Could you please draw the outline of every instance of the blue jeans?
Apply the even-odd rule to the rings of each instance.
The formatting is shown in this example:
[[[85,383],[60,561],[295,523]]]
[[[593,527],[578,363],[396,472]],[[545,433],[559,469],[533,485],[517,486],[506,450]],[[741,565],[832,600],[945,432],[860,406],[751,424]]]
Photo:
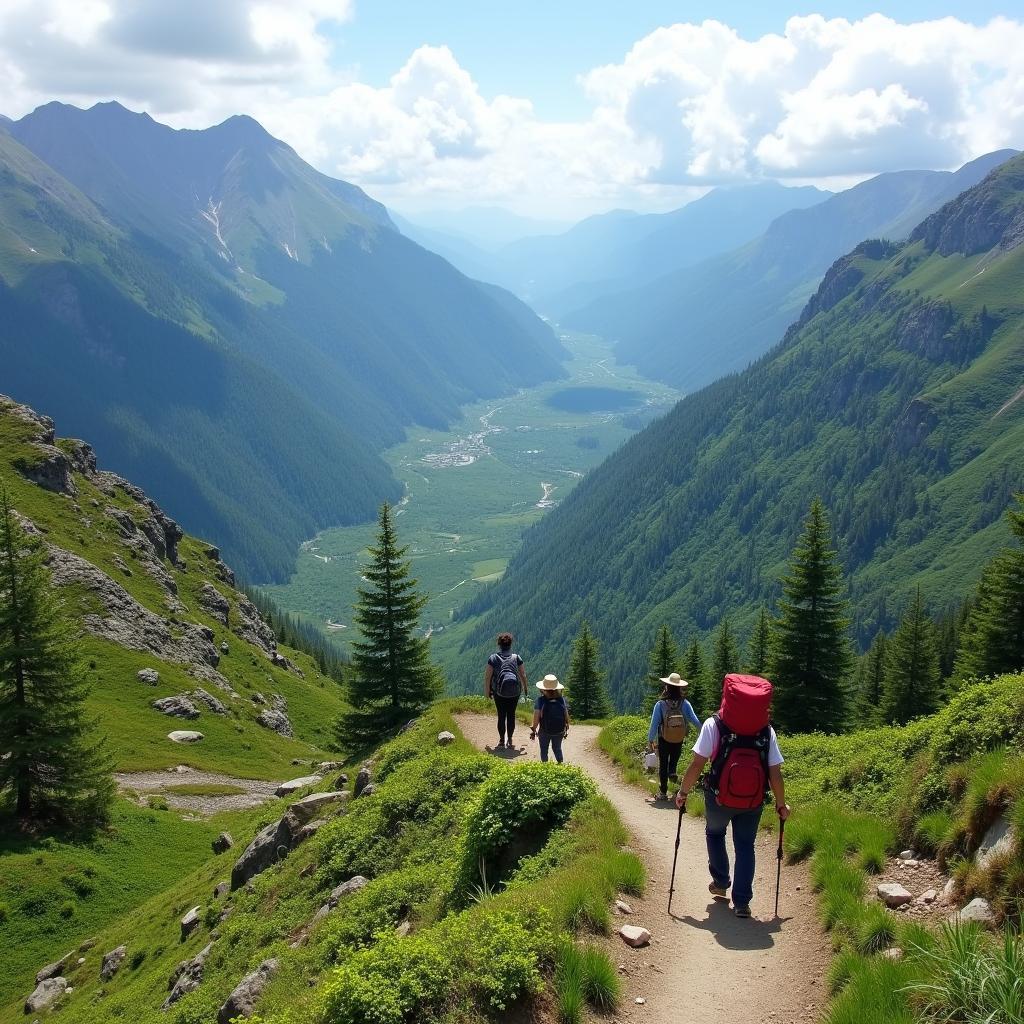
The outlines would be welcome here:
[[[747,906],[752,898],[752,887],[755,868],[755,840],[763,807],[747,810],[740,810],[720,806],[714,796],[708,792],[705,798],[706,838],[709,861],[709,870],[715,885],[726,888],[730,886],[730,864],[726,846],[726,831],[731,820],[735,858],[735,870],[732,882],[732,899],[734,906]]]
[[[562,750],[562,743],[563,737],[561,734],[555,735],[547,735],[541,731],[538,735],[540,750],[541,762],[548,762],[548,752],[549,744],[558,763],[562,763],[563,759]]]

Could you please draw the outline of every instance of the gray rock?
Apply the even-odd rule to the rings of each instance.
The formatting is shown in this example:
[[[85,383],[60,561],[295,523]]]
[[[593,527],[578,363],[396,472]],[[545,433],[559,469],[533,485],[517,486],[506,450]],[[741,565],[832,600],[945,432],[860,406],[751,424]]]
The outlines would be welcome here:
[[[1016,835],[1012,825],[1004,811],[992,824],[988,829],[975,855],[975,862],[983,869],[987,869],[993,861],[1005,855],[1011,854],[1015,847],[1016,841]]]
[[[185,941],[201,924],[200,910],[201,906],[196,906],[189,910],[180,922],[181,936],[181,941]]]
[[[354,786],[354,796],[360,796],[364,788],[371,782],[372,776],[372,766],[368,763],[362,766],[357,775]]]
[[[228,714],[228,710],[222,702],[207,691],[201,688],[191,692],[190,697],[195,701],[200,703],[213,713],[224,716]]]
[[[237,607],[238,613],[238,622],[232,627],[232,631],[243,640],[259,648],[267,659],[271,659],[276,651],[276,638],[270,626],[263,620],[258,611],[251,601],[243,595],[239,595]]]
[[[454,734],[446,730],[438,733],[437,738],[437,742],[439,745],[446,746],[452,744],[455,740]]]
[[[281,668],[294,674],[301,678],[304,678],[304,673],[295,663],[277,651],[274,651],[270,659],[275,666]]]
[[[160,675],[158,671],[152,668],[145,668],[137,671],[137,678],[142,682],[148,685],[156,685],[159,681]]]
[[[371,782],[364,786],[361,792],[356,795],[361,798],[372,796],[375,792],[376,788],[375,784]]]
[[[267,702],[264,696],[261,692],[256,691],[252,693],[250,699],[254,704],[261,705],[266,705]],[[297,759],[292,763],[298,763]]]
[[[337,906],[341,899],[348,895],[361,889],[368,884],[369,880],[362,875],[357,875],[352,878],[342,883],[333,889],[327,902],[327,906],[332,910]]]
[[[108,981],[116,974],[127,955],[127,949],[126,945],[120,945],[103,956],[100,975],[101,980]]]
[[[302,789],[318,783],[322,780],[320,775],[311,775],[309,776],[301,777],[284,782],[275,790],[275,795],[279,797],[284,797],[289,796]]]
[[[219,899],[230,893],[230,883],[227,881],[223,881],[218,883],[213,892],[214,899]]]
[[[335,771],[341,768],[343,764],[342,762],[328,761],[320,762],[315,765],[317,771],[321,774],[326,774],[330,772]]]
[[[283,713],[287,713],[288,709],[288,701],[283,695],[276,693],[271,695],[271,705],[274,709]]]
[[[96,946],[98,942],[97,938],[93,937],[83,941],[79,947],[79,951],[82,952],[88,951]]]
[[[289,738],[293,736],[293,730],[289,719],[283,712],[273,709],[263,709],[257,718],[257,723],[281,735]]]
[[[62,974],[65,966],[72,954],[69,953],[64,955],[61,959],[45,966],[38,971],[35,979],[37,984]]]
[[[406,920],[398,925],[395,929],[395,933],[399,938],[403,938],[409,935],[412,930],[412,925],[410,921]]]
[[[321,793],[314,793],[291,805],[288,809],[288,813],[294,815],[301,825],[310,821],[324,808],[332,804],[338,803],[348,798],[349,794],[343,790]]]
[[[230,602],[214,587],[206,581],[202,586],[199,596],[199,603],[204,610],[223,625],[227,626],[230,609]]]
[[[278,959],[272,958],[263,961],[256,969],[241,980],[218,1011],[218,1024],[228,1024],[237,1017],[247,1018],[252,1016],[257,1002],[267,984],[277,972],[279,965]]]
[[[168,733],[167,738],[176,743],[194,743],[202,741],[205,736],[200,732],[185,730],[176,730]]]
[[[347,786],[349,779],[348,775],[345,773],[341,773],[338,777],[335,783],[335,787],[338,789],[341,789]]]
[[[942,892],[941,898],[944,903],[951,903],[955,902],[956,894],[956,883],[954,877],[947,880]]]
[[[876,894],[889,908],[895,908],[910,903],[914,896],[904,887],[897,883],[882,883],[877,886]]]
[[[617,900],[615,903],[615,908],[618,913],[625,915],[630,915],[634,912],[632,906],[621,900]]]
[[[921,905],[929,905],[935,902],[938,897],[938,891],[931,887],[916,898],[915,903]]]
[[[232,836],[226,832],[221,832],[217,838],[211,842],[212,849],[214,853],[219,854],[233,848],[235,844]]]
[[[231,889],[235,891],[287,855],[291,847],[292,836],[282,819],[267,826],[257,834],[236,862],[231,872]]]
[[[953,914],[949,919],[951,923],[967,923],[974,922],[987,927],[995,925],[995,916],[988,901],[980,897],[974,899],[958,912]]]
[[[905,861],[913,860],[916,859],[914,851],[910,849],[906,849],[898,855],[898,859]]]
[[[419,720],[418,718],[414,718],[403,725],[399,731],[400,733],[404,733],[410,730],[415,727]]]
[[[186,961],[181,962],[171,976],[170,981],[171,991],[161,1008],[166,1010],[185,995],[197,989],[201,983],[206,961],[213,946],[212,942],[204,947],[196,956]]]
[[[153,700],[151,707],[163,714],[189,720],[199,717],[199,711],[191,701],[185,695],[177,695]]]
[[[293,849],[298,846],[316,833],[320,828],[327,824],[327,819],[317,819],[302,826],[293,834],[292,845]]]
[[[904,954],[902,949],[898,947],[889,947],[881,952],[881,956],[887,959],[894,960],[900,960],[903,958]]]
[[[58,976],[46,979],[39,983],[35,989],[25,1002],[24,1009],[25,1013],[35,1013],[44,1010],[50,1006],[68,990],[68,981],[63,977]]]
[[[623,940],[632,947],[637,948],[648,945],[651,940],[651,933],[646,928],[630,925],[624,925],[619,928],[618,933]]]
[[[225,641],[220,642],[220,650],[223,655],[229,654],[230,650],[229,644]]]

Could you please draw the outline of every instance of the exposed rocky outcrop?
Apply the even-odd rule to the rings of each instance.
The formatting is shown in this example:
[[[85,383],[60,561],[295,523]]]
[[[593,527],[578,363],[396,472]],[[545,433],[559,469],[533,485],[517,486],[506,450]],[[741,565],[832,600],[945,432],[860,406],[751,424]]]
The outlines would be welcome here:
[[[166,1010],[185,995],[198,988],[202,980],[206,961],[213,947],[212,941],[192,958],[181,962],[172,974],[169,980],[170,993],[161,1008]]]
[[[230,611],[230,602],[214,587],[209,583],[203,583],[199,598],[200,604],[205,611],[224,625],[227,625]]]
[[[39,1012],[48,1008],[68,990],[68,981],[63,977],[58,976],[41,981],[25,1002],[24,1009],[26,1014]]]
[[[200,912],[201,906],[195,906],[188,911],[182,918],[180,922],[181,941],[185,941],[201,924]]]
[[[143,668],[136,673],[138,680],[144,684],[154,686],[158,684],[160,678],[160,674],[156,669],[150,668]]]
[[[50,417],[40,415],[29,407],[18,403],[6,396],[0,395],[0,412],[22,421],[30,428],[28,439],[36,450],[36,458],[18,460],[14,465],[24,477],[49,491],[75,497],[78,493],[73,477],[75,471],[91,474],[96,472],[96,459],[92,448],[82,441],[66,440],[57,447],[54,423]]]
[[[205,690],[201,688],[191,692],[190,696],[195,701],[201,704],[215,714],[222,715],[228,715],[228,710],[222,702]]]
[[[938,360],[945,355],[944,338],[956,319],[951,303],[947,302],[923,302],[910,308],[900,319],[896,329],[896,343],[902,349],[918,353],[929,359]]]
[[[199,717],[199,711],[191,701],[185,695],[176,695],[162,698],[153,701],[151,706],[156,710],[165,715],[186,719],[194,719]]]
[[[371,784],[373,764],[372,762],[366,762],[361,767],[356,777],[354,785],[354,796],[359,797],[363,792],[367,785]]]
[[[270,626],[263,620],[255,606],[245,595],[239,595],[237,608],[240,620],[233,627],[232,631],[243,640],[259,648],[269,660],[276,651],[276,638]]]
[[[258,724],[277,733],[283,737],[293,737],[293,729],[290,721],[286,714],[276,709],[266,708],[258,716],[256,720]]]
[[[317,774],[308,776],[300,777],[281,783],[275,791],[275,795],[279,797],[285,797],[293,794],[302,789],[320,782],[322,777]]]
[[[62,974],[65,966],[72,954],[70,953],[64,955],[61,959],[45,966],[38,971],[35,979],[37,984],[48,979]]]
[[[218,1024],[228,1024],[236,1018],[247,1018],[252,1016],[257,1002],[267,984],[277,972],[280,963],[275,957],[262,962],[256,969],[241,980],[218,1011]]]
[[[127,955],[127,949],[126,945],[120,945],[104,955],[101,968],[100,975],[101,980],[108,981],[115,975],[120,968]]]

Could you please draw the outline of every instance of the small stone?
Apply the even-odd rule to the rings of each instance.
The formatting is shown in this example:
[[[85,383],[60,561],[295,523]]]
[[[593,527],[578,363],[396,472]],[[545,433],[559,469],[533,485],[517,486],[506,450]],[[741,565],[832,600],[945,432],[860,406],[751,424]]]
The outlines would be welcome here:
[[[412,929],[412,924],[407,920],[401,923],[396,927],[395,931],[396,937],[403,938],[409,935]]]
[[[226,641],[222,641],[220,645],[220,649],[222,654],[227,655],[230,649],[229,645]]]
[[[201,924],[201,919],[199,913],[201,906],[195,906],[181,919],[180,924],[182,941],[186,940]]]
[[[919,861],[915,859],[907,859],[903,861],[903,865],[908,868],[915,869],[919,867]]]
[[[308,796],[291,805],[288,809],[288,813],[292,814],[301,825],[314,818],[324,808],[332,804],[341,802],[349,798],[349,793],[345,791],[329,791],[331,792],[315,793]]]
[[[158,684],[160,677],[159,672],[152,668],[143,668],[137,672],[137,679],[144,684],[154,686]]]
[[[635,948],[638,948],[649,944],[651,940],[651,933],[645,928],[637,926],[623,925],[618,931],[619,935],[627,944]]]
[[[338,777],[335,783],[335,789],[341,789],[347,786],[349,779],[348,775],[345,773],[341,773]]]
[[[944,887],[942,894],[942,901],[945,903],[950,904],[955,901],[956,893],[956,884],[954,879],[950,878]]]
[[[360,798],[371,796],[375,793],[376,788],[375,784],[371,782],[366,784],[361,791],[356,794],[354,794]]]
[[[975,922],[985,926],[992,926],[995,922],[995,917],[988,901],[980,897],[974,899],[958,912],[953,914],[949,919],[951,923],[958,923]]]
[[[617,900],[615,904],[615,908],[618,913],[625,915],[629,915],[633,913],[633,908],[625,902],[621,900]]]
[[[84,957],[79,957],[76,962],[78,966],[80,966],[86,962],[86,958]]]
[[[101,968],[100,975],[101,980],[108,981],[117,973],[127,954],[127,949],[126,945],[122,945],[104,955]]]
[[[446,730],[438,733],[437,738],[437,742],[439,745],[446,746],[452,744],[455,740],[454,734]]]
[[[361,795],[363,789],[371,782],[372,774],[372,768],[370,763],[366,763],[360,769],[356,777],[354,785],[354,796],[357,797]]]
[[[884,883],[877,886],[876,894],[889,908],[896,908],[904,905],[908,903],[913,899],[913,895],[904,887],[897,883]]]
[[[217,838],[212,841],[211,846],[214,853],[219,854],[225,852],[234,847],[235,843],[231,835],[226,832],[221,832]]]
[[[938,897],[938,892],[934,889],[928,889],[917,898],[915,902],[918,904],[931,904],[935,902]]]
[[[915,853],[912,849],[908,849],[901,852],[897,857],[901,860],[911,860],[915,859]]]
[[[636,997],[634,1001],[636,1005],[643,1005],[646,1003],[646,999],[643,997]]]
[[[801,885],[796,885],[795,887],[795,891],[799,892],[803,890]]]
[[[901,960],[904,954],[902,949],[898,947],[891,947],[882,951],[880,955],[886,959],[895,960]]]
[[[180,743],[193,743],[202,741],[204,737],[203,733],[187,730],[176,730],[167,734],[167,738],[173,742]]]

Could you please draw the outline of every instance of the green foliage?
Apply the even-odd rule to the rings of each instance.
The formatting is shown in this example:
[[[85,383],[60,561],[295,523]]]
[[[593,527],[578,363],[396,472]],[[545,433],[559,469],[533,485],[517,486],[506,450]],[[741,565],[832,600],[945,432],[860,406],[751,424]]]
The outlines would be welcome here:
[[[621,981],[615,966],[603,949],[589,944],[580,946],[564,935],[557,944],[556,951],[555,987],[561,1021],[565,1024],[578,1024],[582,1019],[582,1012],[587,1002],[599,1012],[608,1013],[615,1009],[621,996]]]
[[[940,703],[940,667],[935,627],[925,614],[919,586],[913,601],[900,625],[886,644],[882,715],[883,722],[904,724],[912,718],[933,713]]]
[[[784,596],[780,603],[780,616],[775,629],[771,674],[775,687],[774,711],[779,725],[787,732],[840,731],[846,722],[845,683],[851,664],[851,658],[842,573],[832,542],[828,516],[819,498],[812,502],[800,539],[793,552],[788,574],[782,578]]]
[[[866,728],[883,724],[883,707],[886,665],[887,635],[879,629],[867,653],[858,659],[855,687],[855,723],[857,728]]]
[[[721,690],[724,678],[728,674],[738,671],[740,667],[740,655],[729,620],[725,618],[720,623],[713,640],[713,655],[711,667],[711,677],[708,696],[713,707],[717,708],[721,700]]]
[[[46,551],[40,540],[30,537],[14,517],[6,489],[0,483],[0,749],[7,755],[0,759],[0,800],[9,789],[16,816],[24,822],[53,817],[79,826],[98,827],[108,819],[114,792],[111,761],[93,723],[86,715],[87,684],[77,648],[74,628],[63,604],[56,598],[45,563]]]
[[[684,654],[682,674],[690,684],[686,694],[698,717],[706,717],[716,709],[718,704],[713,704],[713,689],[700,641],[697,636],[692,636]],[[721,686],[720,678],[716,685]]]
[[[604,673],[601,667],[598,641],[591,632],[588,623],[584,620],[573,643],[567,685],[573,715],[577,720],[604,718],[610,713],[611,708],[604,682]]]
[[[763,676],[767,673],[771,649],[773,622],[766,608],[762,606],[759,611],[757,620],[749,641],[747,650],[745,671],[750,674]]]
[[[668,677],[671,673],[678,670],[679,649],[667,624],[662,624],[658,632],[655,643],[648,656],[649,671],[647,677],[647,687],[641,712],[650,715],[664,687],[661,679]]]

